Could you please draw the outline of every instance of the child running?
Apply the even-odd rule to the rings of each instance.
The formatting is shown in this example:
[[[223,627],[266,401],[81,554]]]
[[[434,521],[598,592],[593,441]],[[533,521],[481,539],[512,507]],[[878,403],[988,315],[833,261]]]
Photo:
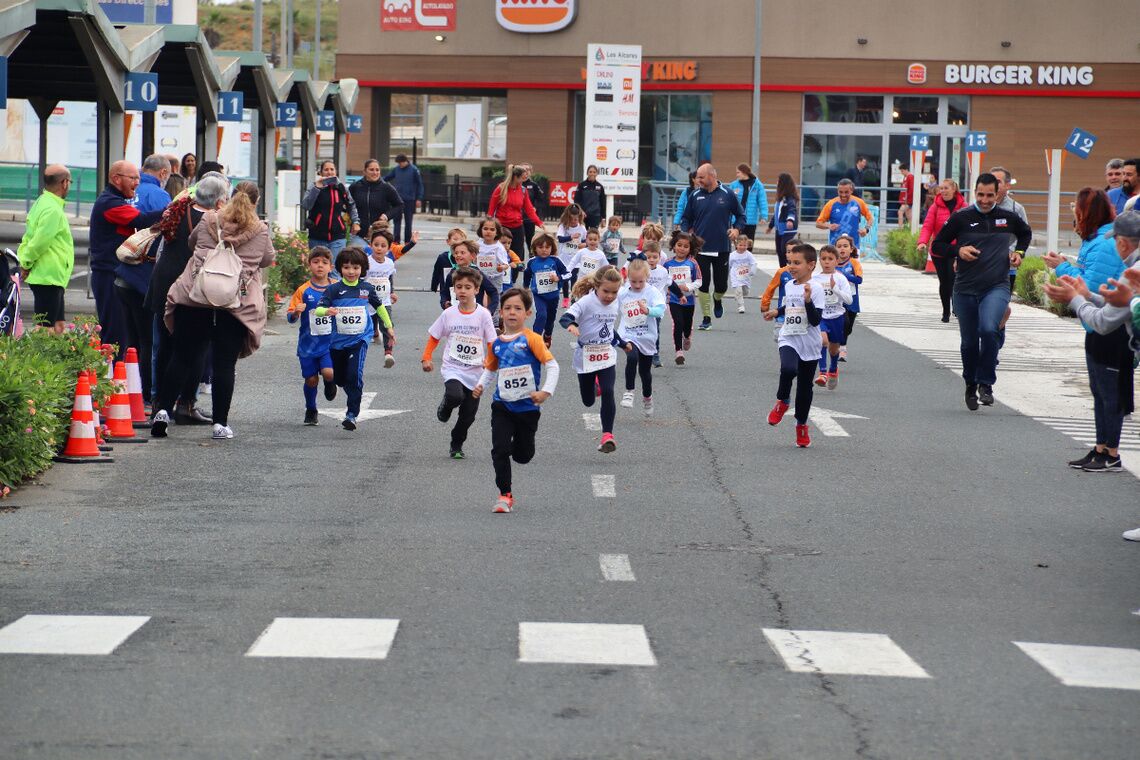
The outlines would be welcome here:
[[[654,412],[652,397],[652,360],[656,353],[656,343],[658,335],[658,320],[665,312],[665,299],[657,289],[648,283],[650,268],[645,260],[630,261],[627,272],[628,282],[618,293],[620,324],[618,331],[621,341],[633,347],[628,351],[625,372],[625,390],[621,403],[624,408],[633,408],[636,375],[641,374],[643,410],[646,416],[651,416]]]
[[[292,295],[287,310],[287,322],[292,323],[299,322],[297,353],[304,382],[303,388],[305,404],[304,425],[319,425],[317,402],[318,377],[323,377],[325,398],[330,401],[336,397],[336,386],[333,382],[333,363],[329,352],[332,333],[332,316],[317,316],[315,310],[330,282],[329,276],[332,266],[330,249],[319,245],[308,252],[309,281],[301,285]]]
[[[533,291],[533,303],[535,314],[534,331],[541,334],[547,347],[551,346],[553,329],[557,318],[560,285],[564,279],[568,277],[568,272],[559,259],[553,255],[555,248],[555,239],[547,233],[540,233],[534,237],[530,246],[533,256],[527,261],[524,271],[524,285]]]
[[[488,218],[482,221],[479,228],[480,238],[476,263],[480,271],[490,287],[496,292],[496,297],[502,290],[503,283],[507,280],[506,272],[510,269],[510,259],[507,250],[499,240],[502,235],[503,230],[498,219]],[[493,318],[497,310],[497,298],[496,309],[491,309]]]
[[[433,266],[430,288],[431,292],[439,292],[443,286],[446,276],[455,265],[452,256],[454,246],[461,241],[467,240],[467,232],[460,228],[451,228],[447,234],[447,250],[439,254]]]
[[[505,280],[501,287],[503,292],[512,287],[523,267],[522,259],[518,255],[512,248],[513,238],[513,234],[510,230],[503,228],[499,238],[499,243],[506,249],[509,258],[510,278],[509,284]]]
[[[661,294],[663,302],[667,302],[666,298],[672,282],[668,269],[661,265],[661,248],[659,242],[652,240],[647,240],[639,254],[644,257],[650,269],[647,282]],[[660,332],[662,317],[657,317],[655,321],[657,326],[657,337],[655,343],[655,353],[652,360],[653,367],[658,368],[662,367],[659,354]]]
[[[674,257],[663,264],[668,271],[671,279],[671,285],[668,299],[669,309],[673,325],[673,335],[675,347],[675,364],[685,365],[685,352],[691,350],[691,339],[693,319],[695,311],[695,294],[702,283],[700,270],[692,257],[699,253],[703,240],[694,234],[675,229],[672,234],[670,246]]]
[[[572,272],[571,280],[563,280],[563,297],[562,308],[568,308],[570,289],[576,281],[574,277],[572,264],[579,250],[585,243],[587,231],[583,224],[584,214],[580,206],[576,204],[570,204],[563,211],[556,233],[556,239],[558,243],[558,257],[562,262],[567,271]]]
[[[577,299],[561,317],[560,324],[578,339],[572,366],[578,375],[581,398],[585,407],[593,407],[597,395],[601,397],[601,420],[603,431],[598,451],[611,454],[616,448],[613,429],[616,412],[614,389],[616,374],[616,349],[620,342],[615,329],[618,312],[617,296],[622,284],[620,272],[616,268],[605,266],[592,275],[579,279],[572,293]],[[623,350],[630,351],[632,347],[626,344]]]
[[[816,384],[834,390],[838,382],[838,358],[844,331],[846,306],[853,301],[850,286],[845,276],[837,271],[838,259],[837,249],[831,245],[823,245],[818,254],[820,270],[813,278],[816,287],[823,289],[824,305],[820,327],[823,343],[819,360],[819,375],[816,380]]]
[[[623,220],[618,216],[614,215],[609,217],[607,221],[607,227],[600,237],[600,246],[606,257],[609,264],[613,266],[619,266],[619,255],[625,254],[623,238],[620,229]]]
[[[494,341],[479,383],[472,391],[472,397],[478,400],[486,388],[494,387],[491,415],[492,458],[499,495],[493,507],[493,513],[510,513],[514,507],[511,459],[520,464],[530,463],[535,453],[535,439],[540,416],[540,406],[553,395],[559,376],[559,366],[538,334],[525,328],[525,321],[531,310],[532,303],[530,291],[513,287],[503,294],[500,306],[504,333]],[[540,373],[542,377],[541,390],[538,385]]]
[[[734,251],[730,254],[728,262],[731,286],[738,305],[737,313],[745,313],[744,298],[749,295],[752,278],[757,269],[756,263],[752,251],[753,241],[744,235],[740,235],[736,238]]]
[[[478,410],[479,399],[471,394],[479,382],[487,350],[497,337],[489,310],[475,303],[476,294],[483,282],[481,271],[467,266],[460,266],[451,273],[452,284],[458,301],[438,317],[428,330],[428,340],[422,355],[422,370],[430,374],[433,370],[432,355],[441,342],[446,343],[440,372],[444,381],[444,395],[437,409],[437,418],[446,424],[455,408],[459,409],[457,421],[451,432],[449,455],[452,459],[460,460],[466,458],[462,448]]]
[[[603,267],[609,264],[606,254],[599,248],[600,242],[600,236],[597,229],[592,228],[587,231],[586,238],[586,247],[579,249],[570,266],[575,281],[580,278],[590,277]]]
[[[772,299],[776,299],[776,307],[777,311],[783,304],[786,283],[794,279],[785,264],[778,269],[772,276],[760,300],[761,313],[769,311],[771,307]],[[773,342],[778,343],[783,324],[783,317],[777,317],[774,322],[773,337]],[[793,238],[786,242],[786,250],[802,243],[799,238]]]
[[[371,251],[366,279],[373,286],[389,313],[389,320],[392,315],[392,305],[398,301],[398,296],[393,292],[396,269],[394,258],[389,254],[394,239],[391,233],[382,229],[375,229],[371,234],[370,245]],[[395,362],[393,354],[394,344],[387,331],[382,331],[378,323],[374,323],[373,343],[378,343],[383,332],[384,368],[391,368]]]
[[[811,280],[817,257],[815,247],[802,243],[787,249],[787,269],[791,276],[784,286],[783,304],[779,308],[766,311],[763,316],[767,321],[782,315],[784,319],[779,338],[780,372],[776,403],[768,415],[768,423],[773,426],[778,425],[789,407],[792,382],[796,381],[795,417],[796,421],[796,446],[805,448],[811,444],[807,423],[813,396],[813,379],[822,344],[819,327],[825,298],[821,287],[813,287]]]
[[[843,274],[851,285],[852,295],[852,301],[847,307],[845,313],[845,327],[839,354],[839,362],[847,362],[847,343],[857,317],[860,311],[859,288],[863,281],[863,270],[858,257],[858,251],[850,235],[842,234],[837,239],[835,245],[838,252],[838,265],[837,270]]]
[[[478,244],[471,240],[463,240],[455,245],[452,254],[453,261],[456,269],[460,267],[474,267],[478,252]],[[481,279],[475,301],[492,312],[497,311],[499,300],[499,291],[490,285],[486,279]],[[456,300],[452,282],[454,269],[445,276],[440,293],[441,308],[446,310],[451,307]]]
[[[361,248],[347,247],[340,252],[337,263],[341,279],[326,288],[314,313],[319,317],[328,316],[334,317],[330,349],[335,384],[346,391],[346,414],[341,426],[350,432],[356,430],[363,390],[364,372],[368,341],[372,334],[372,316],[373,310],[394,339],[394,329],[381,299],[371,284],[361,278],[368,265],[368,258]]]

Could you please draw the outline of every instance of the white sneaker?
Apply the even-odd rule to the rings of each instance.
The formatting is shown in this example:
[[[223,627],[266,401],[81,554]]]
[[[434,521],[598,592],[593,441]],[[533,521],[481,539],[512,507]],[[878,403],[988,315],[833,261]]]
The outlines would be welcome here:
[[[621,402],[621,406],[624,408],[632,408],[634,404],[634,393],[630,391],[625,391],[623,395]]]
[[[742,314],[745,313],[745,306],[742,304],[738,306],[738,310],[737,311]]]
[[[1121,535],[1125,540],[1132,541],[1140,542],[1140,527],[1132,530],[1126,531]]]
[[[214,424],[213,427],[212,438],[216,440],[223,440],[232,439],[234,436],[234,432],[230,427],[219,424]]]
[[[651,397],[643,397],[643,410],[645,416],[653,416],[654,410],[653,401]]]

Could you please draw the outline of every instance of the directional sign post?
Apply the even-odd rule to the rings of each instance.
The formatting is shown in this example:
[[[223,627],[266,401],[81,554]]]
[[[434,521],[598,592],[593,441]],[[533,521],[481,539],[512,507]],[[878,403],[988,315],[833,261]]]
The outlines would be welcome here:
[[[1056,251],[1059,245],[1061,180],[1065,154],[1070,153],[1084,159],[1088,158],[1097,140],[1096,136],[1075,126],[1066,141],[1063,149],[1046,150],[1046,160],[1049,183],[1047,202],[1047,211],[1046,246],[1048,251]]]
[[[124,87],[124,109],[131,111],[144,111],[155,112],[158,107],[158,73],[145,73],[129,72],[126,76]]]
[[[913,185],[913,191],[910,198],[911,212],[910,226],[912,234],[917,236],[918,232],[921,213],[921,204],[920,200],[924,185],[921,178],[926,154],[930,147],[931,135],[924,133],[911,133],[910,138],[910,168]]]

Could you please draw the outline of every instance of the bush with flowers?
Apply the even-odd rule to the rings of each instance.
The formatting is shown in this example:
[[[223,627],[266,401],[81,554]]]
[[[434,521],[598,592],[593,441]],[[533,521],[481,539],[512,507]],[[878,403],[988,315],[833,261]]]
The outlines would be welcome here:
[[[0,337],[0,495],[51,465],[52,457],[65,445],[78,375],[82,371],[94,369],[103,377],[107,358],[100,352],[97,320],[93,317],[80,317],[60,336],[46,329],[31,329],[20,338]],[[105,402],[110,392],[109,383],[100,383],[93,393],[96,403]]]
[[[283,304],[287,304],[288,300],[299,286],[307,279],[306,258],[308,247],[307,236],[304,232],[284,233],[273,227],[273,243],[276,253],[275,264],[263,272],[264,280],[267,286],[267,305],[268,313],[271,317]],[[283,301],[279,302],[275,296],[280,296]]]

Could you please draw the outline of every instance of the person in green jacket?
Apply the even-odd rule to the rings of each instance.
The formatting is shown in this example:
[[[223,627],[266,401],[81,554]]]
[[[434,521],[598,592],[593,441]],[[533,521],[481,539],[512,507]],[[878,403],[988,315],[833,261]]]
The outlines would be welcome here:
[[[64,295],[74,267],[74,242],[68,220],[64,210],[64,204],[71,185],[71,175],[66,166],[57,164],[46,167],[44,178],[44,192],[31,207],[26,220],[26,230],[18,249],[18,258],[23,280],[29,285],[33,293],[34,311],[42,325],[62,334],[65,324]]]

